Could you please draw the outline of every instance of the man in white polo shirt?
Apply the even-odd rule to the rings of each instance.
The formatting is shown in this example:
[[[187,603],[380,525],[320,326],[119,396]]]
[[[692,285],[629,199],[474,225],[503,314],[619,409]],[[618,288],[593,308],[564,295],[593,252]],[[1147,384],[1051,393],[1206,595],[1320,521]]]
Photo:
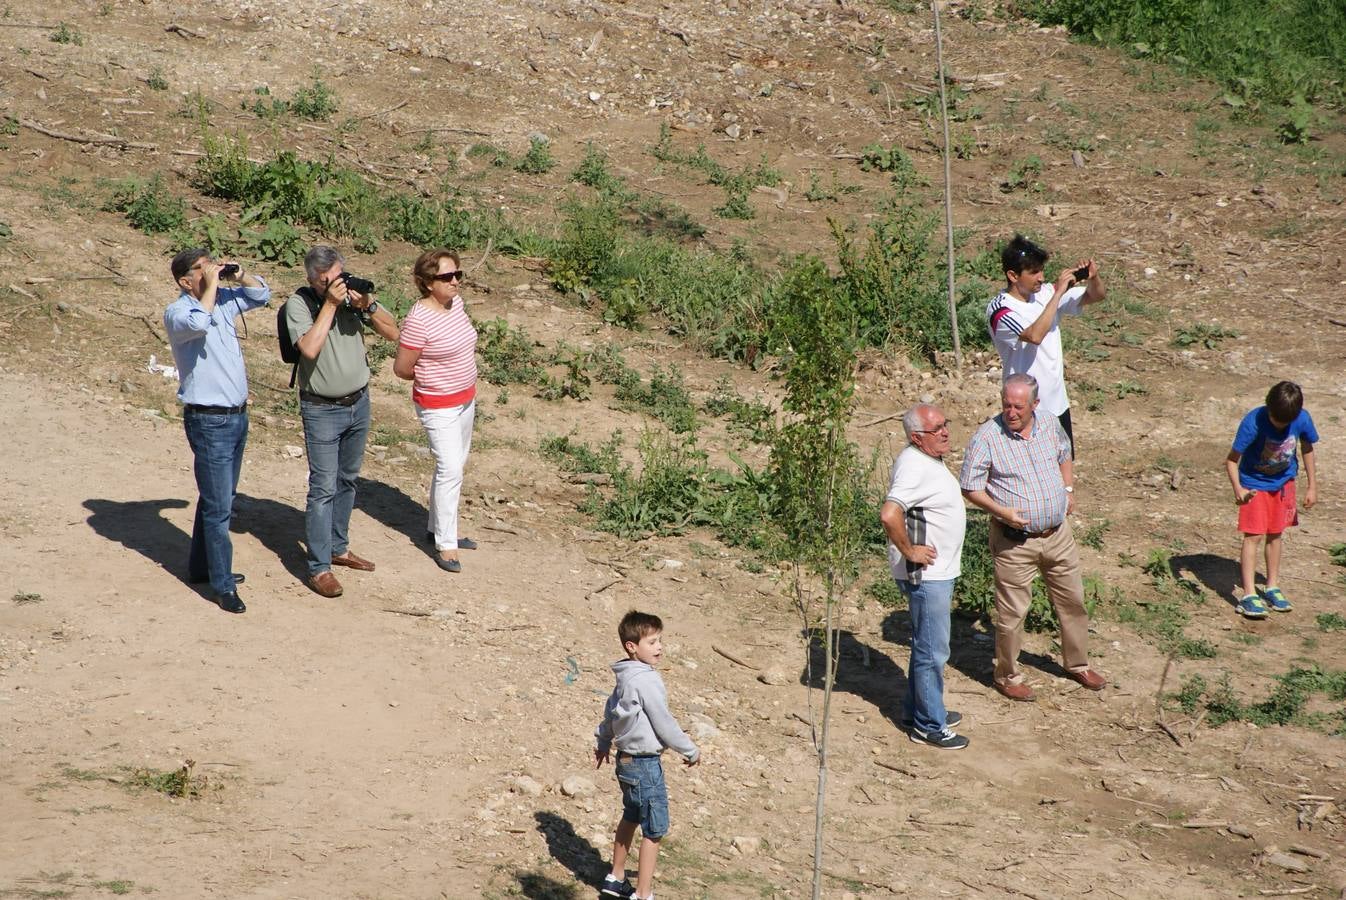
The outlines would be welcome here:
[[[1103,300],[1107,294],[1095,261],[1090,259],[1060,273],[1054,284],[1044,284],[1043,269],[1049,257],[1048,252],[1017,233],[1002,251],[1002,266],[1007,282],[1007,288],[990,300],[987,308],[988,328],[1002,363],[1003,377],[1018,374],[1031,374],[1037,381],[1041,409],[1059,420],[1069,439],[1072,459],[1075,455],[1075,442],[1065,382],[1060,320],[1062,315],[1079,315],[1083,307]]]
[[[962,718],[957,712],[945,710],[943,669],[949,657],[951,603],[955,582],[960,573],[966,514],[959,483],[941,460],[950,450],[948,421],[940,407],[921,403],[904,413],[903,424],[909,444],[894,461],[890,487],[879,516],[889,539],[889,558],[892,574],[908,601],[911,619],[911,655],[903,716],[912,741],[948,750],[964,749],[970,741],[952,729]]]

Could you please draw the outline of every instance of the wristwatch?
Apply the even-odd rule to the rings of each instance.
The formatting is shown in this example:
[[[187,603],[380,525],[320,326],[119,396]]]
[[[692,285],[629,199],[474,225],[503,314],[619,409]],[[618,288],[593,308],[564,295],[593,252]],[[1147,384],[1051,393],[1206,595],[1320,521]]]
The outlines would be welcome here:
[[[371,316],[378,310],[379,306],[377,300],[371,300],[370,304],[364,311],[366,315]]]
[[[1064,488],[1065,492],[1069,494],[1074,492],[1074,485],[1065,485]]]

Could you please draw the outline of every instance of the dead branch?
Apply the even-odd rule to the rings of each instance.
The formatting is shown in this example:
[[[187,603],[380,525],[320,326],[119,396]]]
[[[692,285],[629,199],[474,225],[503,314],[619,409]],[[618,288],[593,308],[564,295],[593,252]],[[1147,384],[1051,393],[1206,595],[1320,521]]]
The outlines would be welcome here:
[[[414,617],[430,617],[432,614],[428,612],[416,610],[405,610],[393,608],[382,608],[384,612]]]
[[[488,235],[488,241],[481,257],[468,271],[466,277],[471,277],[472,274],[485,263],[493,247],[493,238]]]
[[[1160,720],[1156,720],[1155,724],[1167,735],[1171,738],[1178,747],[1182,748],[1184,745],[1180,737],[1166,724]]]
[[[394,111],[400,109],[408,104],[410,100],[404,99],[403,101],[389,108],[376,112],[352,118],[352,121],[360,121],[380,117]]]
[[[858,427],[865,428],[898,418],[903,414],[899,412],[883,416],[868,422],[860,424]]]
[[[21,119],[18,124],[29,129],[53,138],[81,144],[112,146],[122,149],[158,150],[157,145],[125,140],[121,138],[105,135],[90,137],[79,136],[56,131],[29,119]]]
[[[128,318],[134,319],[142,322],[156,339],[162,343],[168,343],[167,339],[158,329],[154,323],[147,314],[136,314],[127,312],[114,308],[101,307],[104,311]]]
[[[171,23],[164,28],[165,33],[175,33],[182,37],[189,39],[204,39],[204,35],[177,24]]]
[[[502,523],[497,523],[487,522],[481,527],[491,530],[516,535],[522,534],[517,529]]]
[[[31,29],[54,30],[59,26],[53,25],[37,23],[20,23],[0,22],[0,27],[24,28]]]
[[[711,649],[718,654],[732,662],[756,672],[759,668],[724,650],[717,646],[712,645]]]

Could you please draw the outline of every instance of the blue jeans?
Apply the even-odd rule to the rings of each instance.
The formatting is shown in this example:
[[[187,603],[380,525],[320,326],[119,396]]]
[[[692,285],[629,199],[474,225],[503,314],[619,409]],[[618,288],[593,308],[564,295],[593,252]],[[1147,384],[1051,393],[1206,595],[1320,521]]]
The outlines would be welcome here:
[[[349,523],[354,504],[356,483],[363,460],[370,423],[370,402],[367,390],[356,403],[348,407],[301,401],[300,405],[309,465],[309,481],[305,519],[308,569],[311,576],[331,569],[331,557],[344,555],[348,548]]]
[[[907,693],[904,702],[904,715],[914,721],[915,728],[923,732],[940,732],[946,727],[946,711],[943,699],[944,687],[944,667],[950,655],[951,602],[956,579],[939,581],[924,580],[915,586],[903,581],[897,582],[909,604],[911,620],[911,655],[908,673]]]
[[[184,426],[187,438],[194,455],[194,472],[199,494],[189,553],[188,574],[191,581],[208,580],[217,595],[236,591],[232,570],[232,548],[230,529],[233,503],[240,475],[249,424],[247,413],[227,415],[205,414],[184,409]]]
[[[622,790],[623,808],[623,819],[640,825],[644,837],[654,840],[662,838],[669,830],[668,794],[660,757],[654,756],[619,757],[615,765],[616,775]]]

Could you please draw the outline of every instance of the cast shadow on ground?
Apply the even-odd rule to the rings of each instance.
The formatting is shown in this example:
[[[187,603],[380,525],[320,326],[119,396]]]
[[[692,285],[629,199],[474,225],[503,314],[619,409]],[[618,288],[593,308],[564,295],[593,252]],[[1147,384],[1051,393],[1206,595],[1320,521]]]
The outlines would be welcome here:
[[[901,727],[902,703],[907,687],[906,673],[886,654],[860,641],[850,631],[840,630],[838,634],[838,666],[834,690],[855,695],[873,706],[896,727]],[[809,644],[809,663],[800,673],[799,683],[821,690],[824,680],[825,653],[820,635],[814,635]]]
[[[187,565],[190,547],[190,535],[164,517],[163,510],[186,508],[189,501],[178,498],[153,500],[125,501],[92,498],[84,501],[83,506],[91,512],[86,522],[98,535],[138,553],[156,565],[187,582]]]
[[[432,558],[435,554],[432,544],[426,540],[428,512],[427,506],[410,497],[397,487],[378,481],[362,478],[357,480],[356,497],[356,507],[389,529],[404,535],[412,545],[420,548]]]
[[[305,543],[304,511],[270,498],[255,497],[239,493],[235,498],[233,531],[251,535],[278,559],[291,576],[302,582],[308,577]]]
[[[564,883],[538,872],[515,872],[514,876],[519,886],[519,895],[530,900],[575,900],[579,896],[574,884]]]
[[[1191,576],[1222,601],[1233,608],[1237,606],[1236,594],[1241,590],[1242,575],[1239,560],[1208,553],[1175,555],[1170,558],[1170,568],[1174,579],[1181,581]],[[1256,577],[1256,584],[1263,585],[1265,581],[1260,572]]]
[[[539,811],[534,814],[538,829],[544,838],[550,855],[569,870],[577,880],[596,888],[601,886],[602,880],[608,869],[599,851],[587,840],[577,834],[569,821],[558,814],[548,811]]]
[[[993,688],[994,654],[994,641],[985,639],[994,633],[990,626],[984,631],[974,628],[977,618],[954,612],[950,624],[950,655],[948,666],[956,670],[972,681],[987,688]],[[882,632],[885,640],[911,648],[910,613],[906,610],[894,610],[882,622]],[[1047,675],[1060,678],[1068,677],[1066,671],[1055,658],[1023,649],[1020,654],[1020,665],[1034,668]]]

